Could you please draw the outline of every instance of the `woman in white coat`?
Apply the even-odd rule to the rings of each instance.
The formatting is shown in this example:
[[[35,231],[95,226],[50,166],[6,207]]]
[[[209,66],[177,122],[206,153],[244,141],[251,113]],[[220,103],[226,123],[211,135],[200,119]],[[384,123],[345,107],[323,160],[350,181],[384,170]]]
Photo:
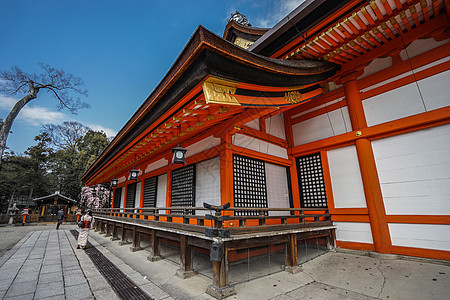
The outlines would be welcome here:
[[[86,214],[81,217],[80,221],[83,222],[83,226],[80,228],[80,232],[78,238],[78,242],[77,249],[83,248],[81,249],[86,250],[86,246],[88,239],[90,231],[93,227],[94,219],[92,215],[92,211],[88,210]]]

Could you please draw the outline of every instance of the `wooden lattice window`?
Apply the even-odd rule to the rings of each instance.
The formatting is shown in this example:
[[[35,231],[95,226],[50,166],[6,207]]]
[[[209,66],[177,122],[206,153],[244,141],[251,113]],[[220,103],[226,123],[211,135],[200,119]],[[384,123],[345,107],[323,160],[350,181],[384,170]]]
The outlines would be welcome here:
[[[195,206],[195,165],[189,165],[182,168],[172,171],[172,184],[171,207],[191,207]],[[171,211],[174,213],[178,213],[181,211]]]
[[[126,208],[134,208],[135,206],[136,191],[136,187],[137,183],[132,183],[127,186],[126,203]]]
[[[265,165],[264,161],[238,155],[233,155],[233,165],[234,187],[234,197],[235,207],[267,208],[267,194],[265,170]],[[255,211],[250,211],[246,212],[236,212],[236,215],[256,215],[259,213]]]
[[[320,153],[308,155],[297,158],[297,162],[299,183],[301,204],[302,208],[327,208],[327,202],[324,178]]]
[[[144,184],[144,186],[143,207],[155,207],[156,205],[157,192],[158,178],[157,176],[149,178],[145,179]]]
[[[116,188],[114,192],[114,203],[113,208],[120,208],[122,193],[122,187],[118,188]]]

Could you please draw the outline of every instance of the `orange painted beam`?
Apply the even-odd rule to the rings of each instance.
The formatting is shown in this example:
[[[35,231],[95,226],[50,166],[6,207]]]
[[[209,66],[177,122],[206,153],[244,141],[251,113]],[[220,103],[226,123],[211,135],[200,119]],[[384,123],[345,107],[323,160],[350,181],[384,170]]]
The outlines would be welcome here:
[[[220,149],[221,147],[220,156],[220,183],[221,205],[223,205],[230,201],[231,207],[234,207],[234,196],[233,173],[233,154],[231,150],[232,139],[230,134],[226,134],[221,138],[221,142]],[[228,212],[226,213],[232,215],[234,212]]]
[[[384,203],[379,180],[374,156],[370,140],[365,139],[358,139],[356,142],[356,148],[364,191],[365,196],[368,209],[372,234],[376,251],[380,253],[390,253],[391,239],[386,217]]]
[[[365,243],[353,242],[345,241],[341,241],[337,240],[336,242],[336,246],[341,248],[348,249],[361,250],[374,251],[375,249],[375,248],[373,244]]]
[[[347,101],[347,105],[353,130],[357,130],[362,129],[367,127],[367,124],[363,106],[359,91],[355,77],[350,77],[348,81],[344,82],[344,88]]]
[[[329,210],[331,214],[336,215],[340,214],[345,215],[368,215],[368,209],[366,208],[339,208],[329,207]]]
[[[416,224],[433,224],[450,225],[450,215],[387,215],[387,222],[390,223],[395,223]]]
[[[340,101],[329,105],[323,104],[327,106],[322,108],[318,109],[306,114],[298,116],[298,117],[292,119],[291,122],[292,124],[296,124],[307,120],[321,115],[335,110],[337,109],[341,109],[346,106],[347,106],[347,101],[344,99]]]
[[[332,221],[339,222],[356,222],[369,223],[370,221],[369,216],[367,215],[332,215],[331,218]]]
[[[238,133],[243,134],[263,141],[274,144],[281,147],[286,148],[288,147],[287,144],[286,140],[280,138],[261,131],[252,128],[244,125],[241,126],[242,129]]]
[[[373,140],[381,138],[400,134],[421,129],[449,123],[450,121],[450,106],[415,115],[392,121],[369,127],[361,131],[363,137]],[[343,134],[317,141],[293,147],[289,152],[296,156],[323,150],[327,150],[348,145],[354,144],[358,138],[355,133],[355,131]]]
[[[396,246],[392,246],[391,249],[394,254],[404,255],[408,256],[421,257],[435,259],[445,260],[449,261],[450,259],[450,251],[437,250],[433,249],[417,248],[410,247]]]
[[[234,154],[237,154],[245,156],[254,158],[272,163],[281,165],[286,166],[290,166],[294,163],[291,160],[282,158],[268,154],[263,153],[245,148],[234,145],[230,146]]]
[[[327,203],[329,209],[333,209],[334,209],[335,205],[334,200],[332,186],[331,177],[328,159],[327,152],[325,151],[321,151],[320,153],[321,157],[323,173],[325,188]],[[331,214],[331,210],[330,211]]]

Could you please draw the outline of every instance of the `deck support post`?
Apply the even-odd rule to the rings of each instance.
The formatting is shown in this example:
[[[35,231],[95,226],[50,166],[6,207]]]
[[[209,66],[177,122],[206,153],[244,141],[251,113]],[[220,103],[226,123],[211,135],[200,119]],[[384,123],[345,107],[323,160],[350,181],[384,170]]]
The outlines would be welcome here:
[[[132,247],[130,247],[130,250],[133,252],[135,252],[141,250],[143,249],[140,246],[140,235],[137,229],[137,227],[135,224],[133,227],[132,235],[133,233],[132,240]]]
[[[121,241],[119,243],[120,246],[128,244],[126,237],[126,231],[125,224],[122,223],[121,225],[122,229],[121,234]]]
[[[116,222],[112,222],[112,234],[111,241],[114,241],[119,239],[118,236],[118,232],[117,228],[119,227],[116,226]]]
[[[298,264],[297,247],[297,234],[293,233],[290,233],[287,245],[286,258],[286,264],[285,271],[295,274],[303,270]]]
[[[206,293],[217,299],[223,299],[232,295],[237,294],[233,286],[230,286],[229,281],[228,256],[228,245],[226,241],[223,246],[223,253],[221,261],[212,261],[213,282],[214,283],[207,288]]]
[[[177,270],[177,276],[184,279],[189,278],[197,274],[197,273],[198,272],[193,269],[193,250],[192,246],[188,244],[187,237],[188,236],[182,235],[180,237],[180,269]]]
[[[156,230],[152,229],[154,230],[151,230],[150,244],[150,246],[149,250],[150,254],[147,258],[147,260],[154,262],[162,259],[162,257],[160,254],[160,242],[158,236],[157,238]]]
[[[107,237],[111,236],[111,232],[110,228],[111,226],[110,221],[106,221],[106,230],[105,237]]]

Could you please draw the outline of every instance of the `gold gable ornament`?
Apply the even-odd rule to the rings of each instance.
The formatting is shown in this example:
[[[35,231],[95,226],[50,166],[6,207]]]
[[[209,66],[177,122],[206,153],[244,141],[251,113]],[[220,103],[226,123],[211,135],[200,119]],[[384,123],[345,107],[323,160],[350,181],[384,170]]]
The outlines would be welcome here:
[[[302,101],[302,96],[300,92],[296,91],[287,91],[289,92],[285,92],[285,94],[284,99],[288,102],[294,104],[298,103]]]
[[[228,81],[224,80],[218,78],[210,77],[202,83],[203,91],[205,96],[206,104],[212,103],[216,104],[239,105],[241,105],[237,99],[234,95],[236,91],[236,84]]]

